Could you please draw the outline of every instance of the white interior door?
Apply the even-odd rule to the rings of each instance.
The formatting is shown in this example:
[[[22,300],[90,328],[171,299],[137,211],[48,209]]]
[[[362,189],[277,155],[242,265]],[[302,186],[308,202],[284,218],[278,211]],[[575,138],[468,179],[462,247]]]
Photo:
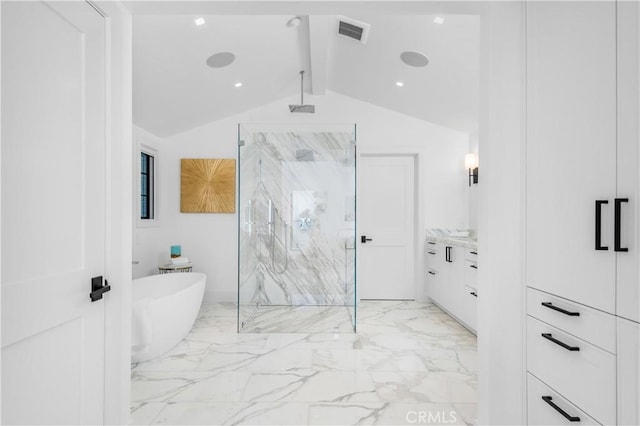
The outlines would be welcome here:
[[[89,296],[92,277],[104,275],[105,268],[105,19],[86,2],[4,2],[0,3],[2,10],[2,282],[2,424],[99,424],[103,422],[104,388],[104,299],[92,303]]]
[[[363,156],[359,159],[358,194],[359,263],[358,272],[358,291],[361,299],[415,300],[414,264],[415,258],[414,201],[414,158],[409,156]],[[361,242],[362,235],[372,241]]]

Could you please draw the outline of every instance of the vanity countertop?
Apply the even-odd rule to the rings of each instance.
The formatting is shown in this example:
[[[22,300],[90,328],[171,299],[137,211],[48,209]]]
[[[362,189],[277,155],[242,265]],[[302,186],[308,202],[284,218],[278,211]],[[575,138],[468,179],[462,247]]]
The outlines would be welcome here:
[[[426,241],[438,242],[451,245],[460,246],[468,248],[477,249],[478,245],[476,236],[457,237],[453,237],[449,235],[460,231],[445,229],[428,229],[427,232]]]

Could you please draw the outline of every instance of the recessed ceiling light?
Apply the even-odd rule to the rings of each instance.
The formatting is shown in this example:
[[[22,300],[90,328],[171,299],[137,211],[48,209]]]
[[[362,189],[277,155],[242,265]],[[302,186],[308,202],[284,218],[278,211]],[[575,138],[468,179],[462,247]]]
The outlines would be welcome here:
[[[404,51],[400,56],[401,60],[406,64],[410,66],[417,67],[424,67],[428,65],[429,61],[427,57],[423,54],[419,52],[413,51]]]
[[[237,82],[236,84],[235,82],[235,87],[237,88],[242,87],[242,83],[241,82]]]
[[[230,52],[220,52],[210,56],[207,60],[207,65],[213,68],[220,68],[225,67],[231,64],[235,59],[235,55]]]
[[[196,21],[194,21],[197,26],[200,26],[205,24],[205,19],[201,17],[198,18],[194,20]]]
[[[440,24],[444,23],[445,19],[444,18],[440,16],[437,16],[435,17],[433,22],[437,24]]]
[[[405,86],[404,85],[404,83],[400,81],[397,81],[396,84],[396,86],[401,87]]]

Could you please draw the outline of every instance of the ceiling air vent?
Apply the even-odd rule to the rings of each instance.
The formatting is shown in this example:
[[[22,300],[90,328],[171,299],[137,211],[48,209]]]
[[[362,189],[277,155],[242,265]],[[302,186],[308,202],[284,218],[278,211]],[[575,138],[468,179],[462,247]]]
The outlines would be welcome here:
[[[351,38],[358,41],[363,44],[365,44],[367,40],[370,28],[370,24],[365,23],[354,19],[342,16],[338,16],[338,34]]]

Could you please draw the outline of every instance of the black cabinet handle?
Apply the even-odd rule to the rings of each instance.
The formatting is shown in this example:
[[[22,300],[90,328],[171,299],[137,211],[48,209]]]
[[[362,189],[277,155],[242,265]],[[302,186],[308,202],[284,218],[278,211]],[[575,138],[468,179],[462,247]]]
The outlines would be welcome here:
[[[579,422],[580,418],[576,416],[572,416],[567,413],[561,408],[554,403],[552,401],[552,397],[550,396],[542,396],[541,398],[548,404],[564,417],[571,422]]]
[[[428,251],[428,254],[432,255],[436,255],[436,252],[430,251]]]
[[[470,254],[477,255],[477,252],[473,251],[470,251]]]
[[[478,296],[476,292],[470,292],[471,295],[475,297],[479,297]]]
[[[602,225],[601,212],[602,214],[601,208],[602,204],[608,204],[608,200],[596,200],[595,203],[595,250],[608,250],[608,246],[602,246],[601,241],[601,231]]]
[[[454,263],[453,262],[451,259],[451,251],[452,247],[450,246],[446,246],[445,255],[445,261],[450,263]]]
[[[574,346],[570,346],[565,343],[554,338],[551,333],[542,333],[541,336],[546,339],[570,351],[578,351],[581,349],[578,347]]]
[[[427,244],[431,245],[435,245],[436,243],[437,242],[427,241]]]
[[[361,243],[365,243],[369,241],[373,241],[372,240],[371,238],[367,238],[366,235],[362,235],[361,238]]]
[[[428,271],[429,274],[435,276],[436,274],[436,273],[432,271]]]
[[[571,312],[553,305],[551,302],[542,302],[541,305],[545,307],[562,313],[569,316],[580,316],[580,312]]]
[[[628,252],[628,248],[621,247],[621,204],[630,202],[628,198],[616,198],[614,202],[614,250],[617,252]]]
[[[470,268],[477,269],[478,269],[477,265],[472,264],[471,263]]]

